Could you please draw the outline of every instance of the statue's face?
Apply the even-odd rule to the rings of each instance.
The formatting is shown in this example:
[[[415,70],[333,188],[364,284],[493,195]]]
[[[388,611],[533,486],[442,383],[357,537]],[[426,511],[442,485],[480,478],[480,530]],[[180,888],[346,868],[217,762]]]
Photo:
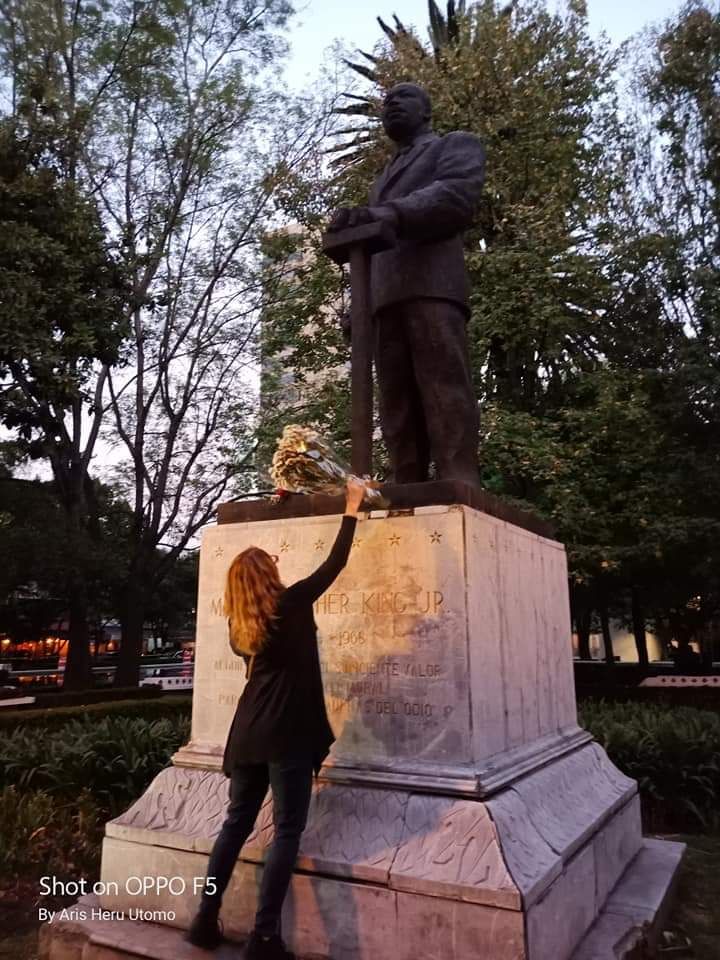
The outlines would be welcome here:
[[[384,101],[382,113],[382,123],[386,133],[392,140],[397,141],[405,140],[423,127],[429,121],[429,109],[428,104],[421,90],[413,84],[407,83],[395,85],[387,94]]]

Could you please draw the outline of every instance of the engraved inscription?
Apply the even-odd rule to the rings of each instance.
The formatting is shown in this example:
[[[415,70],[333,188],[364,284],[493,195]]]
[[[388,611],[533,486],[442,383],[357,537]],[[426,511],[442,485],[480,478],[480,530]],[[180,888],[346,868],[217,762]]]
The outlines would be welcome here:
[[[417,596],[401,591],[360,591],[350,594],[343,592],[327,592],[314,605],[315,613],[323,615],[344,615],[348,614],[381,615],[409,613],[435,615],[439,613],[445,600],[441,590],[422,590]]]
[[[348,595],[344,593],[327,592],[317,600],[314,606],[316,613],[329,614],[342,614],[347,612],[349,601]]]
[[[471,760],[467,658],[466,577],[463,560],[464,538],[461,516],[435,514],[426,518],[411,516],[368,521],[354,539],[351,560],[332,585],[313,605],[326,705],[336,738],[333,761],[372,762],[394,765],[406,758],[432,762],[466,763]],[[215,678],[212,699],[225,718],[236,705],[246,680],[244,662],[229,653],[223,610],[223,580],[218,563],[213,569],[213,585],[201,599],[214,648],[206,663],[208,672]],[[273,550],[282,557],[284,583],[289,584],[308,575],[317,566],[319,553],[327,549],[332,531],[326,520],[299,523],[297,538],[292,524],[274,532]],[[239,550],[256,532],[238,529],[238,540],[224,546],[226,556]]]
[[[215,659],[213,666],[215,671],[220,672],[240,672],[245,673],[245,662],[239,657],[232,660],[227,658],[223,659]]]
[[[217,699],[218,704],[224,706],[234,706],[238,703],[239,695],[235,693],[219,693]]]

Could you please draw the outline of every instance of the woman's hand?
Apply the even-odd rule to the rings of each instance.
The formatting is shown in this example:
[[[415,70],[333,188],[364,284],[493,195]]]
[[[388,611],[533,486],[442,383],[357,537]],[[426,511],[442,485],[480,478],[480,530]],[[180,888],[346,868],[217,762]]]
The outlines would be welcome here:
[[[362,503],[365,493],[366,486],[364,482],[354,477],[349,477],[346,486],[346,503],[345,514],[351,516],[357,517],[359,509]]]

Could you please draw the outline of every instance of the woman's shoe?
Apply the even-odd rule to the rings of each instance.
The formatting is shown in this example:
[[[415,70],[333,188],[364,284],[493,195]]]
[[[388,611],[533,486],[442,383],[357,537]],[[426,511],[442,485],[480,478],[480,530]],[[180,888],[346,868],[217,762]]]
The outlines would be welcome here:
[[[215,950],[224,939],[222,923],[215,913],[200,910],[194,918],[185,936],[185,940],[198,947],[208,950]]]
[[[246,949],[246,956],[247,960],[295,960],[295,954],[287,950],[280,936],[276,934],[266,939],[253,931],[248,941]]]

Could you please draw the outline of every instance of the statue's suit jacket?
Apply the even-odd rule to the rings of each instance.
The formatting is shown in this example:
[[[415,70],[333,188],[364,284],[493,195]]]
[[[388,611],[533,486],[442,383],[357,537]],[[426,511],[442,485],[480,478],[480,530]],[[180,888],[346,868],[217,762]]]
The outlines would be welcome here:
[[[484,181],[485,154],[482,144],[473,134],[457,131],[441,137],[431,132],[420,135],[407,152],[396,155],[373,184],[369,199],[370,206],[392,206],[399,218],[398,243],[392,249],[374,254],[371,260],[371,300],[373,313],[398,302],[423,298],[440,298],[458,303],[467,311],[469,287],[464,261],[462,233],[472,222]]]

